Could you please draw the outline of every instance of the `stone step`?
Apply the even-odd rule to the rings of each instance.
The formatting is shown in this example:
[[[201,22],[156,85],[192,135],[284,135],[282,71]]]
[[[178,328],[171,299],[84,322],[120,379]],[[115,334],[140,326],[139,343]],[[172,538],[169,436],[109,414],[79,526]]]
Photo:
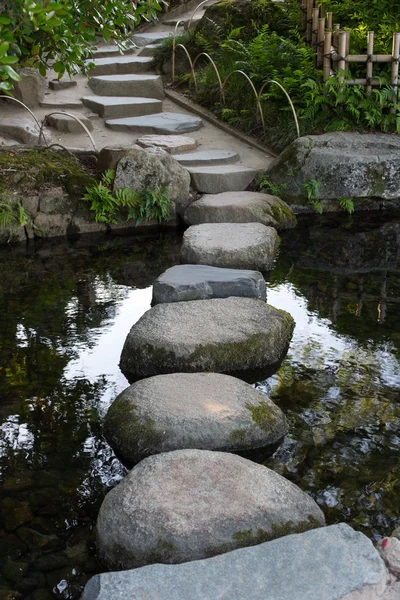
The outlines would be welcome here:
[[[151,98],[125,97],[110,96],[86,96],[82,98],[83,104],[106,119],[110,118],[125,117],[135,117],[158,113],[162,111],[162,100]]]
[[[239,156],[235,151],[225,150],[209,150],[207,151],[199,151],[191,153],[179,154],[175,154],[175,159],[183,166],[211,166],[234,163],[239,160]]]
[[[106,120],[106,126],[114,130],[121,131],[128,131],[146,133],[159,133],[163,134],[180,133],[184,133],[197,130],[202,126],[203,122],[201,118],[196,116],[185,114],[164,112],[158,114],[141,117],[130,117],[118,119]]]
[[[213,194],[230,191],[244,191],[254,179],[259,172],[252,168],[244,166],[236,166],[222,165],[220,166],[198,167],[192,167],[188,168],[191,178],[193,187],[198,191],[204,193]]]
[[[147,135],[137,139],[137,144],[145,148],[159,147],[172,154],[180,153],[196,149],[198,144],[196,140],[187,136],[173,135]]]
[[[121,56],[115,57],[108,57],[96,59],[91,61],[87,61],[87,63],[94,63],[95,67],[89,71],[90,76],[103,75],[126,74],[139,74],[147,72],[153,64],[153,60],[151,57]]]
[[[169,19],[163,21],[163,25],[175,27],[178,22],[182,23],[178,26],[188,28],[189,22],[191,22],[190,29],[196,26],[202,18],[204,14],[204,11],[200,11],[195,14],[194,18],[191,18],[191,15],[184,15]]]
[[[155,44],[173,36],[173,31],[169,32],[150,32],[135,34],[131,37],[131,41],[139,47]]]
[[[142,56],[144,57],[148,56],[152,57],[157,49],[159,48],[159,44],[148,44],[148,45],[141,48],[138,52],[138,56]]]
[[[83,127],[74,119],[67,115],[56,114],[48,117],[46,119],[47,124],[58,131],[70,133],[85,134]],[[86,127],[89,131],[93,130],[93,124],[90,119],[80,114],[75,115]]]
[[[98,48],[93,51],[93,56],[95,59],[107,57],[115,57],[122,56],[120,49],[115,45],[110,45]],[[136,47],[131,47],[123,50],[123,55],[133,55],[136,51]]]
[[[164,99],[164,95],[162,79],[159,75],[146,75],[126,74],[124,75],[112,75],[94,76],[89,81],[89,86],[95,94],[102,96],[126,96]]]
[[[53,97],[52,99],[46,99],[40,102],[40,107],[48,109],[67,109],[82,108],[82,103],[80,99],[75,100],[71,99],[72,100],[67,100],[57,99]]]

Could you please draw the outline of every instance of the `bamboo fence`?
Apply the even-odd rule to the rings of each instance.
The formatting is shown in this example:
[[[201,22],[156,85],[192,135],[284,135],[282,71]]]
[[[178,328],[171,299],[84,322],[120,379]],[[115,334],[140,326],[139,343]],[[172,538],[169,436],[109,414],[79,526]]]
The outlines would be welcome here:
[[[308,44],[315,49],[317,65],[323,67],[324,81],[339,71],[350,71],[350,65],[355,63],[366,64],[366,78],[356,78],[343,80],[348,84],[365,86],[367,93],[371,93],[372,86],[380,85],[380,80],[373,77],[373,63],[391,63],[391,84],[394,90],[395,99],[398,100],[399,92],[400,33],[393,33],[393,39],[392,54],[384,55],[374,54],[374,31],[368,32],[367,49],[367,54],[350,54],[350,32],[340,30],[340,24],[334,23],[333,12],[325,12],[323,5],[319,5],[316,0],[300,0],[301,4],[303,30]]]

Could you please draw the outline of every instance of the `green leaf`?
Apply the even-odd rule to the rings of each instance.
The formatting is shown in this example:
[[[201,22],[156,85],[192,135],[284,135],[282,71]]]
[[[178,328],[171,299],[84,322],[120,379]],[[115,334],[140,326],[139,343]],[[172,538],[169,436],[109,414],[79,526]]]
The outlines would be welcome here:
[[[5,65],[0,69],[4,72],[9,76],[9,78],[15,81],[21,81],[21,78],[17,72],[11,67],[7,65]]]
[[[19,60],[20,59],[16,56],[2,56],[0,59],[0,63],[5,65],[14,64],[18,62]]]
[[[0,58],[4,57],[8,50],[10,45],[9,42],[5,41],[0,44]]]

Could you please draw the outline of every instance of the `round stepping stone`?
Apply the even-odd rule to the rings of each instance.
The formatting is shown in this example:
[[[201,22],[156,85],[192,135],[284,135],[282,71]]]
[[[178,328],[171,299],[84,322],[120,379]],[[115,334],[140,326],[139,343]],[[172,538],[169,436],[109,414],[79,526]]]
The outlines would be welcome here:
[[[187,301],[200,300],[215,298],[226,298],[231,296],[242,297],[250,297],[266,299],[266,287],[264,278],[261,273],[255,271],[217,268],[206,265],[177,265],[170,268],[157,278],[153,285],[153,295],[152,304]]]
[[[197,130],[202,126],[203,122],[201,118],[196,116],[185,114],[164,112],[158,114],[141,117],[132,117],[108,120],[106,122],[106,126],[114,130],[121,131],[131,131],[147,133],[159,133],[164,134],[183,133]]]
[[[175,155],[175,153],[183,152],[189,150],[197,149],[197,141],[194,139],[186,136],[172,135],[147,135],[138,139],[136,143],[143,147],[160,147],[170,153]]]
[[[242,223],[257,222],[280,229],[293,228],[296,224],[296,218],[291,208],[278,197],[262,193],[242,191],[244,192],[228,192],[212,195],[205,195],[190,205],[185,212],[184,219],[187,224],[192,225],[207,223]]]
[[[228,150],[211,150],[207,151],[201,151],[188,154],[177,154],[175,157],[177,161],[184,166],[208,166],[226,164],[237,162],[239,160],[239,156],[236,152]]]
[[[200,264],[218,267],[261,270],[262,272],[272,270],[280,241],[276,230],[259,223],[208,223],[189,227],[184,233],[180,256],[182,263],[191,264]]]
[[[157,75],[144,75],[127,74],[125,75],[107,75],[90,77],[89,86],[95,94],[103,96],[126,96],[164,99],[164,91],[161,77]]]
[[[64,132],[72,133],[85,134],[83,127],[74,119],[71,116],[58,114],[46,117],[46,121],[49,126],[59,131]],[[86,127],[89,131],[93,131],[93,124],[90,119],[80,114],[75,115]]]
[[[97,539],[101,558],[109,568],[130,569],[154,563],[179,563],[201,559],[270,540],[294,533],[299,533],[324,525],[324,515],[312,498],[295,485],[270,469],[233,454],[200,450],[185,449],[161,454],[144,459],[130,471],[120,484],[108,493],[101,506],[97,522]]]
[[[188,169],[191,176],[192,184],[197,191],[209,194],[214,194],[229,191],[241,191],[246,189],[256,176],[258,171],[249,167],[239,166],[222,165],[220,166],[198,167],[191,167]]]
[[[82,98],[83,104],[104,118],[140,116],[157,113],[162,111],[162,100],[151,98],[106,96],[86,96]]]
[[[109,57],[97,58],[94,60],[88,60],[86,64],[95,64],[94,68],[90,70],[90,75],[101,75],[124,74],[136,74],[143,73],[149,70],[153,63],[153,59],[149,57],[123,56],[119,55],[118,57]]]
[[[190,448],[212,450],[235,451],[254,449],[275,443],[287,433],[287,425],[283,413],[270,399],[250,385],[236,378],[216,373],[201,373],[195,374],[177,373],[152,377],[136,382],[121,393],[109,408],[104,425],[104,434],[108,442],[123,462],[130,468],[145,457],[163,452]]]
[[[127,337],[122,351],[120,365],[122,371],[131,382],[141,378],[165,373],[184,372],[188,373],[209,371],[237,375],[254,382],[275,371],[286,353],[292,335],[294,323],[290,315],[257,299],[231,297],[226,299],[217,299],[159,304],[147,311],[131,329]]]

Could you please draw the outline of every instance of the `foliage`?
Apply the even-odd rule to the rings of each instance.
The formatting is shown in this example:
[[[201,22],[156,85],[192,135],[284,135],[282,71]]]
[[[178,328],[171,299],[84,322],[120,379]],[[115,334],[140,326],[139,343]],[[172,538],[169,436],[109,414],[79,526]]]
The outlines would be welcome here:
[[[263,175],[258,185],[259,185],[259,189],[267,189],[269,193],[273,194],[271,195],[279,196],[282,191],[283,190],[287,187],[286,184],[277,184],[269,180],[267,176]]]
[[[302,185],[307,195],[308,201],[311,206],[321,215],[323,211],[321,203],[319,200],[319,196],[321,181],[313,179]]]
[[[354,212],[354,201],[348,198],[338,198],[337,200],[342,209],[351,214]]]
[[[9,237],[8,241],[11,241],[16,229],[19,227],[24,227],[28,226],[35,230],[39,230],[34,224],[31,218],[24,208],[20,200],[16,202],[11,199],[0,199],[0,231],[9,231]]]

